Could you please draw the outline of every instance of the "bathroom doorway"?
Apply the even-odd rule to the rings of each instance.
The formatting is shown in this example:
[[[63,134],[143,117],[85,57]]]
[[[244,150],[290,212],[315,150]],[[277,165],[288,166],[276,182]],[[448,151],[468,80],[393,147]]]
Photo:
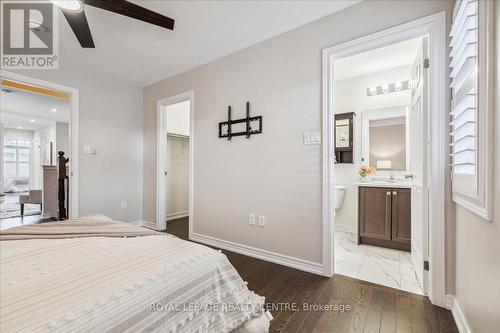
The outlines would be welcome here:
[[[441,282],[444,277],[444,250],[442,246],[444,239],[444,173],[446,161],[442,152],[446,139],[445,113],[430,112],[444,108],[445,86],[444,14],[440,13],[384,31],[332,47],[324,50],[324,78],[323,153],[328,163],[324,163],[324,181],[327,185],[323,197],[324,217],[324,275],[336,273],[420,294],[428,294],[434,304],[444,305],[444,290]],[[428,138],[435,133],[441,134],[429,142]],[[429,239],[429,227],[436,233]],[[428,262],[432,252],[433,263]]]
[[[336,191],[335,230],[335,269],[336,273],[423,295],[423,276],[416,267],[420,261],[412,262],[412,253],[419,252],[419,245],[414,238],[421,238],[417,229],[411,227],[419,220],[411,218],[411,189],[413,185],[410,177],[412,171],[410,142],[416,144],[422,128],[421,124],[409,122],[411,101],[413,97],[411,88],[417,81],[412,79],[412,73],[422,60],[418,55],[427,49],[427,39],[419,37],[336,60],[334,64],[338,69],[335,78],[335,153],[344,152],[346,138],[350,143],[353,158],[347,161],[337,159],[334,167],[336,176],[334,182]],[[352,132],[344,131],[344,114],[351,114]],[[412,155],[423,156],[414,150]]]

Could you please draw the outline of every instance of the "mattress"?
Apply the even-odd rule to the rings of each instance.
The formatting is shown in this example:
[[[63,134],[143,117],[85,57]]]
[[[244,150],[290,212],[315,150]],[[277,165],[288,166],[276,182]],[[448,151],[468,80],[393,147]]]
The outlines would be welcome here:
[[[182,240],[172,235],[153,232],[121,222],[112,222],[108,224],[84,219],[77,221],[54,222],[50,224],[14,228],[2,231],[0,245],[0,332],[227,332],[235,330],[239,332],[267,332],[270,322],[264,315],[264,298],[250,291],[224,254],[208,247]],[[81,227],[87,223],[94,232],[90,234]],[[72,223],[77,231],[71,234]],[[57,236],[50,239],[51,232]],[[52,232],[59,229],[65,232]],[[98,227],[102,223],[107,227]]]

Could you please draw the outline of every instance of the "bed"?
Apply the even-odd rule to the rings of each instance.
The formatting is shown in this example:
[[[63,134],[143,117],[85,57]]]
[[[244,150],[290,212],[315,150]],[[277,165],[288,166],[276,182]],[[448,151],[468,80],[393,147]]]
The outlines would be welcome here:
[[[246,332],[268,332],[270,316],[264,310],[264,298],[250,291],[224,254],[205,246],[183,240],[171,235],[111,220],[99,215],[79,219],[22,226],[4,230],[0,234],[0,332],[7,332]]]

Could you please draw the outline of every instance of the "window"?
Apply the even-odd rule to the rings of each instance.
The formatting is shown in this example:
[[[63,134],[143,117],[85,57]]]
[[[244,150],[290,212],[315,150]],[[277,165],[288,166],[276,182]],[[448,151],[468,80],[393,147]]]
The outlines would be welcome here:
[[[6,182],[12,178],[17,177],[21,177],[29,179],[30,173],[30,154],[31,144],[29,140],[9,138],[4,138],[4,182]]]
[[[492,86],[493,58],[492,54],[493,47],[491,30],[493,9],[489,1],[463,0],[456,2],[453,22],[450,34],[450,56],[452,100],[451,107],[451,155],[453,200],[457,203],[487,219],[491,219],[491,175],[493,167],[492,150],[492,116],[493,112],[492,103]]]

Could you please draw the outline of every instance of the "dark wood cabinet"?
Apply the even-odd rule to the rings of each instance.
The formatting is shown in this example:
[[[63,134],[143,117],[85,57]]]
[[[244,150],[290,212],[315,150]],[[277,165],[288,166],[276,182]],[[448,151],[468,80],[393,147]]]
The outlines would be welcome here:
[[[349,113],[337,114],[335,116],[334,130],[335,144],[335,153],[336,163],[353,163],[354,161],[353,146],[354,148],[354,136],[353,123],[355,114],[353,112]]]
[[[366,244],[410,251],[411,243],[411,190],[406,188],[389,188],[361,186],[359,189],[359,203],[358,216],[359,232],[358,243]]]

